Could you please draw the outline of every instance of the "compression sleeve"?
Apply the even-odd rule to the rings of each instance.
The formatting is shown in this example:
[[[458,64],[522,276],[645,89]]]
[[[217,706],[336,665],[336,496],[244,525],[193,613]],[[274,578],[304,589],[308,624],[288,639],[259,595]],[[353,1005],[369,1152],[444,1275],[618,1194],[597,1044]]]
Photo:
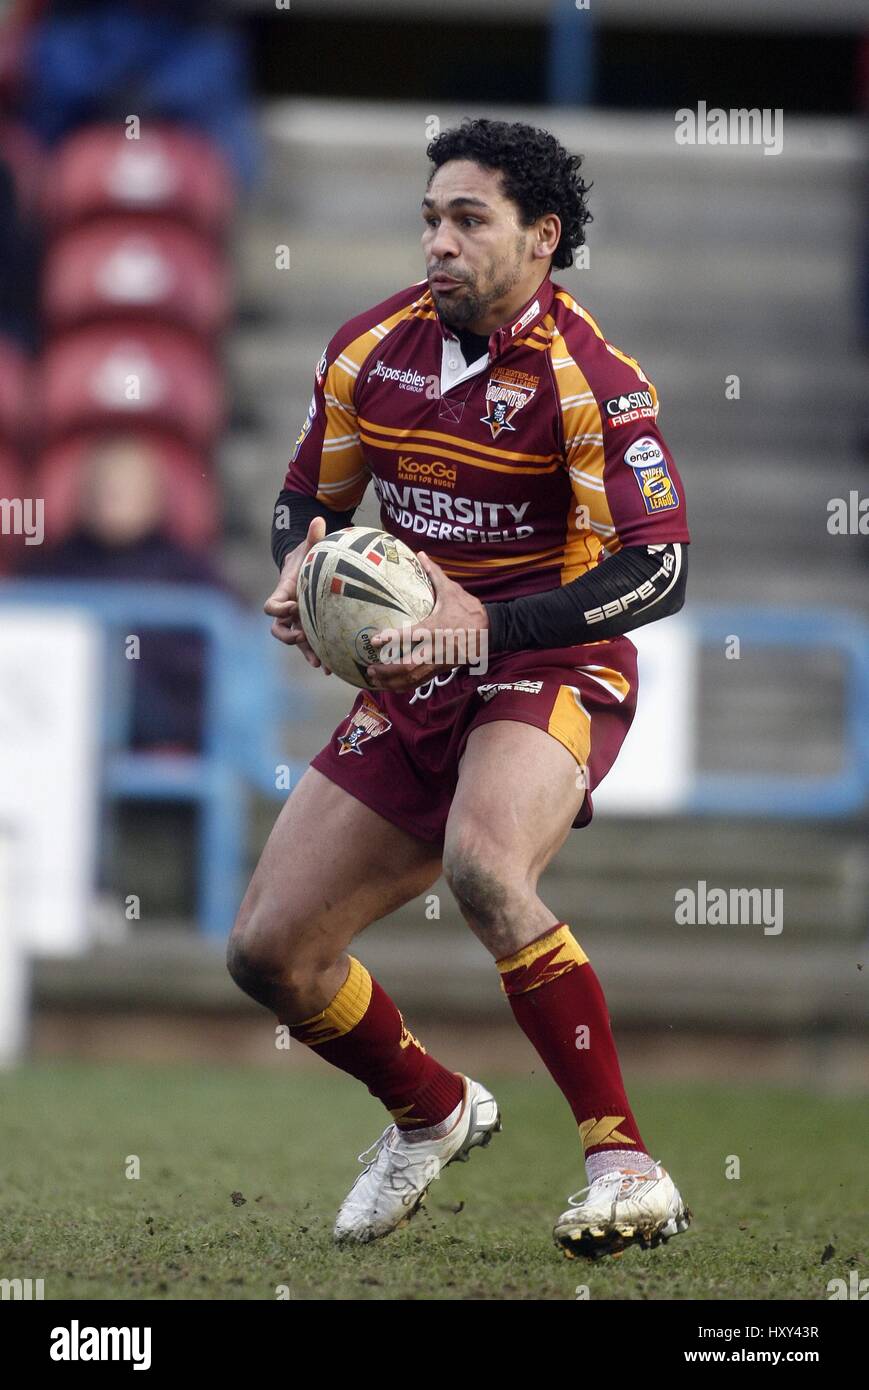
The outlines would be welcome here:
[[[506,601],[485,604],[489,625],[489,649],[491,653],[563,647],[612,638],[679,611],[684,603],[687,568],[687,544],[675,542],[625,547],[587,573],[559,588]]]
[[[305,539],[310,521],[316,517],[324,517],[327,533],[352,524],[355,508],[338,512],[326,506],[313,497],[284,488],[276,501],[272,519],[271,542],[272,553],[277,566],[281,570],[286,555]]]

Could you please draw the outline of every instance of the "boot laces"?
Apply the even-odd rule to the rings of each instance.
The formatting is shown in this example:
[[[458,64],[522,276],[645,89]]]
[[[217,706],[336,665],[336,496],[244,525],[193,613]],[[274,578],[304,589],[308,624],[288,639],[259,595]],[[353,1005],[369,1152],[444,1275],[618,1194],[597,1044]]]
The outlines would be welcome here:
[[[390,1125],[370,1147],[358,1156],[358,1161],[364,1164],[366,1172],[376,1163],[381,1155],[385,1157],[386,1172],[385,1177],[390,1186],[397,1192],[407,1189],[414,1194],[418,1192],[418,1185],[406,1171],[414,1164],[413,1158],[388,1141],[397,1131],[396,1125]],[[424,1168],[431,1174],[429,1180],[439,1176],[440,1165],[435,1157],[428,1155],[423,1161]]]
[[[600,1185],[616,1187],[616,1191],[612,1194],[614,1200],[626,1199],[636,1194],[645,1183],[658,1180],[657,1165],[643,1172],[619,1168],[602,1175],[590,1184],[568,1197],[569,1207],[581,1207],[584,1203],[584,1194],[590,1193],[592,1188]]]

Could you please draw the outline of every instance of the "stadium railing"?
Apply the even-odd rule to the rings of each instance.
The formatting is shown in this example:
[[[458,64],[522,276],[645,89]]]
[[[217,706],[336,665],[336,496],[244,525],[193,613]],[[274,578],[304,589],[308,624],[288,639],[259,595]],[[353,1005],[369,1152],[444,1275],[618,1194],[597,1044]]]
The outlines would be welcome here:
[[[294,785],[307,765],[290,762],[272,746],[281,720],[301,717],[308,701],[282,669],[266,621],[217,592],[192,586],[70,582],[30,580],[5,582],[0,590],[0,604],[57,608],[62,605],[79,608],[119,640],[103,643],[107,694],[102,709],[102,793],[104,799],[188,802],[198,808],[197,918],[200,928],[212,939],[223,940],[230,930],[242,889],[250,790],[273,796],[286,796],[285,783]],[[131,709],[130,694],[134,663],[124,659],[124,636],[149,630],[199,632],[206,640],[201,749],[197,752],[171,754],[130,750],[127,746]]]
[[[838,654],[843,663],[844,708],[841,767],[837,773],[822,777],[696,772],[685,810],[700,814],[801,818],[846,816],[859,812],[869,794],[869,625],[854,613],[823,610],[805,610],[699,605],[691,609],[689,621],[698,641],[723,651],[732,634],[737,634],[743,647],[787,647],[816,651],[825,649]]]
[[[242,892],[250,791],[283,799],[308,766],[283,757],[275,746],[279,725],[308,713],[309,700],[289,676],[264,619],[216,592],[187,586],[162,585],[148,589],[125,583],[7,581],[0,589],[0,605],[75,606],[100,623],[106,635],[151,629],[197,631],[207,639],[202,746],[198,753],[172,755],[127,749],[131,664],[123,659],[123,641],[105,644],[107,679],[116,681],[102,711],[103,799],[178,800],[195,804],[199,811],[197,916],[200,929],[216,943],[226,939]],[[697,640],[720,648],[734,632],[747,644],[833,650],[846,665],[841,769],[821,778],[695,772],[683,813],[798,818],[842,817],[860,812],[869,797],[869,625],[855,614],[706,606],[691,610],[690,623]]]

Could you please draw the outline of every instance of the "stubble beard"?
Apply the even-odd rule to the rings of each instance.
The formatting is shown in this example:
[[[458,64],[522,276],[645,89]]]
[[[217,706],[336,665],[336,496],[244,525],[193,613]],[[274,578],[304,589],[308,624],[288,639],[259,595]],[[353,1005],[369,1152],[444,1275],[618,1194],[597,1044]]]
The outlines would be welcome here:
[[[524,249],[524,241],[520,240],[516,248],[516,257],[509,271],[493,282],[489,291],[482,295],[476,288],[476,280],[462,282],[466,287],[465,293],[455,299],[442,299],[436,306],[437,312],[445,323],[454,330],[463,328],[472,322],[477,322],[486,317],[493,306],[509,294],[521,278],[522,268],[521,254]],[[486,268],[491,274],[495,268],[495,261]]]

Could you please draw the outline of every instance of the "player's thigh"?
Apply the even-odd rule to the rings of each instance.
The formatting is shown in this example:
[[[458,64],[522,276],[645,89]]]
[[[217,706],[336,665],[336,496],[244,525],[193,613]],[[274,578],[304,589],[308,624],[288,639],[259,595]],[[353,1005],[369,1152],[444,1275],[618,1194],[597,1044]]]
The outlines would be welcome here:
[[[294,946],[315,950],[326,960],[341,952],[357,932],[428,889],[440,874],[441,862],[438,848],[395,827],[315,769],[309,767],[283,807],[264,848],[239,912],[232,936],[243,939],[246,952],[268,956]]]
[[[459,866],[477,865],[482,870],[534,885],[543,869],[565,841],[585,797],[584,777],[576,760],[563,744],[540,727],[511,720],[496,720],[471,730],[460,765],[457,787],[446,826],[443,863],[447,876]]]

